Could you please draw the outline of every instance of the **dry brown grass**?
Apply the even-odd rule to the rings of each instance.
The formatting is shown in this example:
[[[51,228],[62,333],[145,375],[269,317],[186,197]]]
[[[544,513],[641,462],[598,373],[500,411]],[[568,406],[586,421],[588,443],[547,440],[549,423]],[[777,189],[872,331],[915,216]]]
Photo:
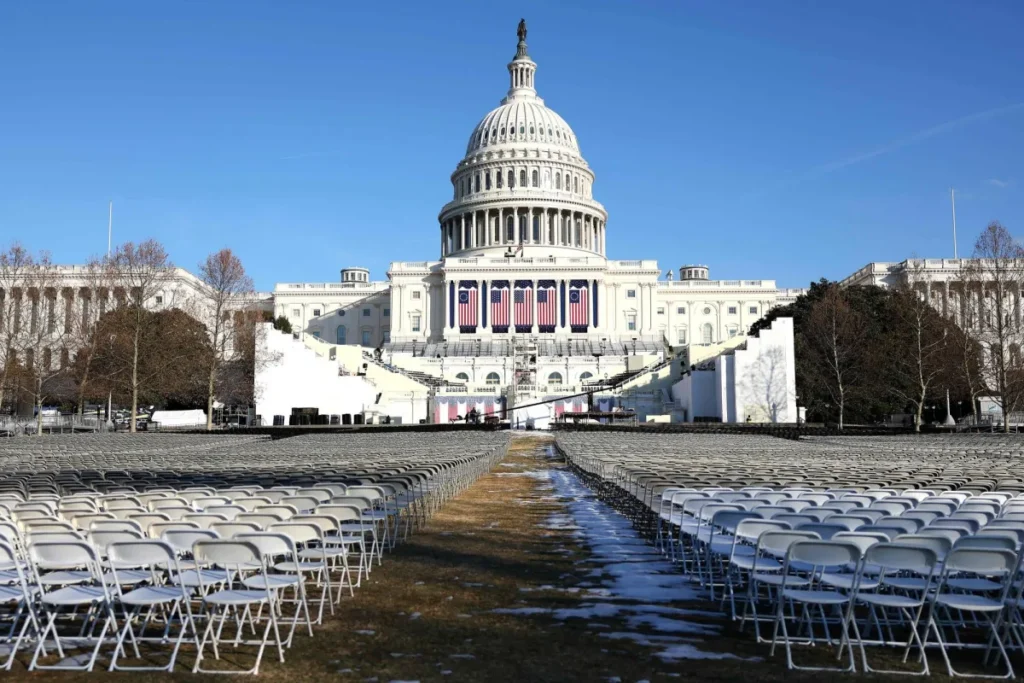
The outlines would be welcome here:
[[[787,673],[782,655],[760,663],[735,660],[684,660],[666,663],[655,656],[657,649],[600,636],[602,632],[630,630],[619,618],[557,621],[546,615],[531,617],[496,614],[491,610],[507,607],[575,608],[587,601],[578,593],[536,589],[547,584],[565,589],[588,580],[587,551],[575,543],[569,532],[541,528],[550,514],[565,510],[557,500],[539,500],[546,495],[535,477],[503,475],[564,465],[539,456],[547,441],[542,437],[516,438],[506,461],[441,510],[424,529],[390,555],[352,599],[347,598],[312,638],[298,636],[283,665],[268,651],[260,676],[287,681],[604,681],[616,676],[623,681],[693,680],[716,681],[826,680],[828,675]],[[767,657],[767,647],[754,644],[752,634],[736,634],[730,624],[723,623],[723,633],[700,644],[701,649],[734,653],[742,657]],[[100,674],[33,673],[33,679],[47,681],[95,680]],[[183,652],[179,672],[191,668],[191,652]],[[198,677],[178,673],[153,679],[189,680]],[[677,606],[715,609],[705,603]],[[22,667],[11,678],[28,677]]]

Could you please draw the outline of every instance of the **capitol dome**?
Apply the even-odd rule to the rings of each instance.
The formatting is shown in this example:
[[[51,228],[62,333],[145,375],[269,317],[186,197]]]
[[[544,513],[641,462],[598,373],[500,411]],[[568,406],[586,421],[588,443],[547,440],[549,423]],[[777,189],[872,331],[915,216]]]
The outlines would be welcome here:
[[[488,113],[475,128],[468,143],[466,152],[467,156],[485,150],[489,147],[501,144],[542,143],[567,148],[576,154],[580,153],[575,136],[568,124],[555,112],[545,107],[542,100],[535,96],[531,99],[519,96],[513,99],[508,99],[500,106]]]
[[[461,257],[480,255],[581,255],[580,251],[604,257],[606,211],[591,195],[595,176],[581,155],[575,133],[560,115],[546,107],[535,88],[536,64],[527,53],[525,21],[521,21],[517,33],[519,39],[515,56],[508,66],[510,88],[499,106],[484,116],[470,134],[465,154],[451,177],[454,199],[442,208],[439,219],[442,235],[441,258],[457,254]]]

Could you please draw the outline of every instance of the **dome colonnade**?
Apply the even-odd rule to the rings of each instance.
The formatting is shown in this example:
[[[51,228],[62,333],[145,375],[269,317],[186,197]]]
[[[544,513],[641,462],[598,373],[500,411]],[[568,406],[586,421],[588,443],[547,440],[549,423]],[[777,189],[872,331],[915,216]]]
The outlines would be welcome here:
[[[502,251],[521,246],[543,246],[582,250],[604,256],[607,213],[592,197],[594,174],[581,156],[575,134],[559,115],[545,106],[534,88],[536,65],[527,53],[525,25],[521,25],[516,56],[509,65],[510,89],[500,105],[483,117],[471,133],[465,156],[452,175],[453,200],[443,207],[439,216],[442,258],[470,250],[492,249]]]

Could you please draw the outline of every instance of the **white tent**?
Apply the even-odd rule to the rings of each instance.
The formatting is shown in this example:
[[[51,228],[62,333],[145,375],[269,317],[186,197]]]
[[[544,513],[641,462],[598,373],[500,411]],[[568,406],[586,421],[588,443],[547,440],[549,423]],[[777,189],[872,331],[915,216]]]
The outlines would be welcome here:
[[[198,408],[193,410],[173,410],[155,411],[150,419],[158,428],[181,427],[205,426],[207,419],[206,413]]]

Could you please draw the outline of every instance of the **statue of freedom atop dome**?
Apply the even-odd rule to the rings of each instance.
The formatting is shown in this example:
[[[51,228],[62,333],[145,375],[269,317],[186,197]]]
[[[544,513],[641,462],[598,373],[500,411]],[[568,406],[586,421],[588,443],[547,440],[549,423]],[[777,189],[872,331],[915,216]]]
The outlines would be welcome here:
[[[521,19],[518,25],[517,32],[518,37],[520,42],[525,42],[527,35],[527,28],[526,24],[525,19]]]

